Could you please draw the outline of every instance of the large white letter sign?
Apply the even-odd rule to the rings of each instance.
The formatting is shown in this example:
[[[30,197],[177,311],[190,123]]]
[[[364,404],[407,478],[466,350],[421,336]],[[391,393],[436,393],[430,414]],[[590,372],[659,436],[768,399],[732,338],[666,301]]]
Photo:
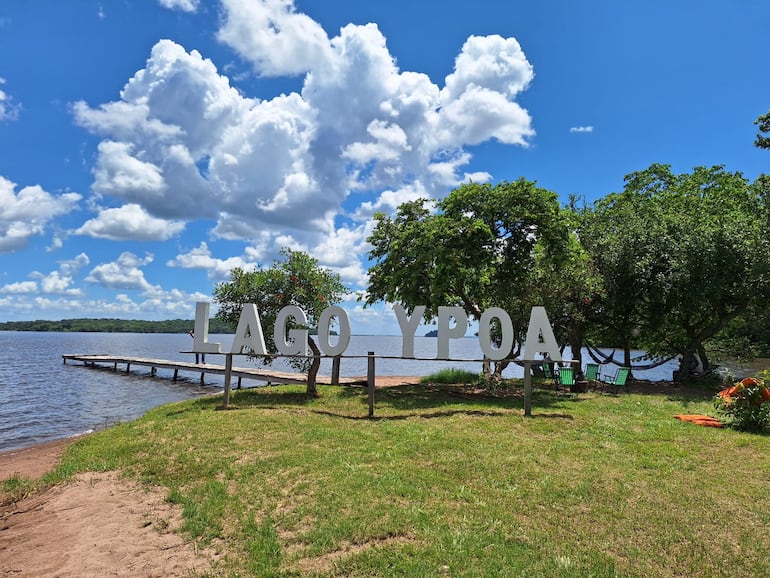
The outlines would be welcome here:
[[[193,351],[197,353],[221,353],[221,343],[208,343],[209,319],[210,303],[206,302],[196,302],[196,306],[193,347]]]
[[[245,304],[242,309],[238,324],[231,347],[230,353],[243,353],[244,346],[249,349],[255,354],[262,355],[267,355],[265,344],[263,331],[257,308],[255,304]]]
[[[349,344],[351,333],[350,324],[346,311],[340,307],[336,306],[330,306],[323,311],[319,319],[318,331],[319,345],[320,349],[325,355],[332,356],[341,355],[346,349]],[[329,333],[330,320],[335,317],[338,319],[340,329],[337,343],[334,347],[330,344]]]
[[[493,307],[484,311],[479,321],[479,343],[483,353],[486,357],[492,360],[501,360],[506,358],[510,353],[512,349],[514,335],[512,321],[506,311],[501,308]],[[501,342],[498,348],[493,347],[491,336],[491,322],[494,317],[499,320],[501,328]]]
[[[544,307],[540,306],[532,308],[525,346],[525,350],[522,360],[535,360],[537,353],[548,353],[552,360],[558,362],[562,361],[561,352],[555,338]]]
[[[291,305],[281,309],[277,315],[274,327],[274,338],[276,347],[279,353],[283,355],[308,355],[308,349],[307,343],[308,337],[308,329],[289,329],[287,337],[287,319],[292,318],[298,325],[307,325],[307,319],[303,310],[297,306]]]
[[[467,316],[464,310],[460,307],[450,307],[440,306],[438,309],[438,338],[437,336],[438,347],[437,358],[442,359],[449,359],[449,338],[463,338],[467,329]],[[455,320],[455,328],[450,328],[449,323],[452,316]]]
[[[417,328],[424,314],[426,306],[416,306],[413,311],[411,318],[408,318],[405,309],[399,304],[394,304],[393,309],[396,315],[402,334],[402,358],[414,358],[414,339]]]

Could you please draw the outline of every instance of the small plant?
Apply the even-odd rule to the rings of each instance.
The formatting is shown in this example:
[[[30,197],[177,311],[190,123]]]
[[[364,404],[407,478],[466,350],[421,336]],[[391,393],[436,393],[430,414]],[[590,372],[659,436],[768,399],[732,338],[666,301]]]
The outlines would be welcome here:
[[[752,377],[746,378],[729,387],[722,390],[715,396],[714,403],[716,410],[730,427],[739,430],[757,432],[770,428],[770,390],[766,384],[768,372],[764,372],[758,377]]]
[[[421,378],[421,383],[461,384],[477,384],[481,379],[478,373],[474,373],[469,371],[457,368],[447,368],[439,371],[425,377]]]

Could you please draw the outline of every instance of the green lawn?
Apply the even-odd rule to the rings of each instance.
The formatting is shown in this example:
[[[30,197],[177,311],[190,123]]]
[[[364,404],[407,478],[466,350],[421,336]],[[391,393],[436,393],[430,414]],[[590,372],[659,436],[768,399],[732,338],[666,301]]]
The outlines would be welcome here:
[[[299,387],[276,387],[234,392],[231,410],[220,410],[221,396],[161,406],[142,418],[85,438],[71,447],[54,479],[85,470],[121,469],[128,475],[168,489],[169,499],[184,506],[187,533],[205,543],[212,542],[227,553],[215,568],[217,575],[253,576],[770,576],[770,437],[696,426],[671,418],[676,413],[714,413],[709,398],[676,394],[560,394],[536,389],[532,418],[523,418],[521,395],[484,396],[455,388],[423,385],[377,389],[376,418],[368,419],[366,389],[321,387],[322,398],[307,400]]]

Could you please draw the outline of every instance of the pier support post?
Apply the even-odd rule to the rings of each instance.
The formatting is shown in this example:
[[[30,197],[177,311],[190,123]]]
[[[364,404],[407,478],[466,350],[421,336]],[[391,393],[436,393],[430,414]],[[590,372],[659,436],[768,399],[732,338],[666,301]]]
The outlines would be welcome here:
[[[368,352],[367,377],[368,400],[369,406],[369,418],[374,417],[374,404],[375,382],[375,352]]]

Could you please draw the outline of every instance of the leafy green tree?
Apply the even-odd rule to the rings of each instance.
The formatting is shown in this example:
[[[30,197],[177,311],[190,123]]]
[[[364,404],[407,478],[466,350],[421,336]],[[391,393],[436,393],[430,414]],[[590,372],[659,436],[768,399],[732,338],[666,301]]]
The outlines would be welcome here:
[[[584,210],[578,232],[581,243],[590,257],[590,261],[600,280],[600,289],[596,292],[590,334],[591,339],[620,348],[623,352],[622,364],[628,367],[632,365],[631,353],[641,329],[648,294],[652,292],[648,282],[652,279],[657,257],[649,244],[648,237],[656,237],[655,231],[660,222],[649,205],[648,199],[642,195],[624,194],[611,194],[595,202],[593,208]]]
[[[540,261],[562,260],[567,242],[567,232],[556,194],[538,187],[532,182],[521,179],[514,182],[503,182],[496,185],[468,183],[454,190],[442,201],[418,200],[401,205],[393,218],[380,213],[375,216],[376,225],[368,241],[373,245],[369,255],[372,260],[366,306],[382,301],[401,304],[410,314],[417,305],[425,305],[425,321],[435,319],[439,306],[460,306],[471,319],[478,320],[485,309],[491,306],[499,306],[508,311],[519,337],[523,336],[529,317],[533,272],[537,264],[536,247],[540,252]],[[495,363],[494,378],[498,378],[507,362]],[[522,341],[518,338],[510,355],[516,356]],[[489,365],[484,363],[485,378],[490,378]]]
[[[330,305],[336,305],[348,291],[337,274],[318,265],[318,261],[303,252],[283,249],[281,253],[282,258],[275,261],[272,267],[249,271],[238,268],[232,269],[229,281],[216,284],[214,291],[213,300],[219,307],[216,317],[235,328],[240,317],[243,305],[249,303],[255,304],[259,312],[268,353],[275,354],[274,326],[279,311],[284,307],[291,305],[299,306],[307,315],[308,329],[317,329],[317,324],[323,310]],[[320,349],[312,336],[308,333],[308,346],[313,354],[311,358],[289,358],[291,365],[302,372],[307,371],[307,395],[318,396],[316,381],[320,363]],[[273,359],[269,355],[262,360],[268,364]]]
[[[755,146],[759,148],[770,149],[770,135],[770,124],[770,110],[765,114],[760,116],[755,120],[754,124],[758,125],[759,129],[759,132],[756,137]]]
[[[543,258],[540,251],[536,252],[537,262],[534,273],[534,281],[531,296],[532,303],[545,306],[557,340],[570,346],[572,358],[576,361],[576,370],[581,371],[583,366],[582,353],[587,329],[591,326],[601,294],[601,280],[587,251],[581,243],[577,233],[582,216],[580,211],[575,210],[572,199],[570,208],[564,209],[565,220],[569,233],[564,258],[558,260]]]
[[[692,173],[674,174],[668,165],[655,165],[627,176],[624,192],[599,201],[595,208],[592,227],[584,232],[584,239],[603,279],[606,298],[602,311],[626,344],[635,341],[651,355],[681,355],[680,379],[689,379],[692,356],[698,354],[706,369],[710,365],[703,343],[716,335],[731,321],[768,296],[767,278],[770,273],[770,255],[763,201],[756,188],[739,173],[728,173],[721,167],[696,167]]]

